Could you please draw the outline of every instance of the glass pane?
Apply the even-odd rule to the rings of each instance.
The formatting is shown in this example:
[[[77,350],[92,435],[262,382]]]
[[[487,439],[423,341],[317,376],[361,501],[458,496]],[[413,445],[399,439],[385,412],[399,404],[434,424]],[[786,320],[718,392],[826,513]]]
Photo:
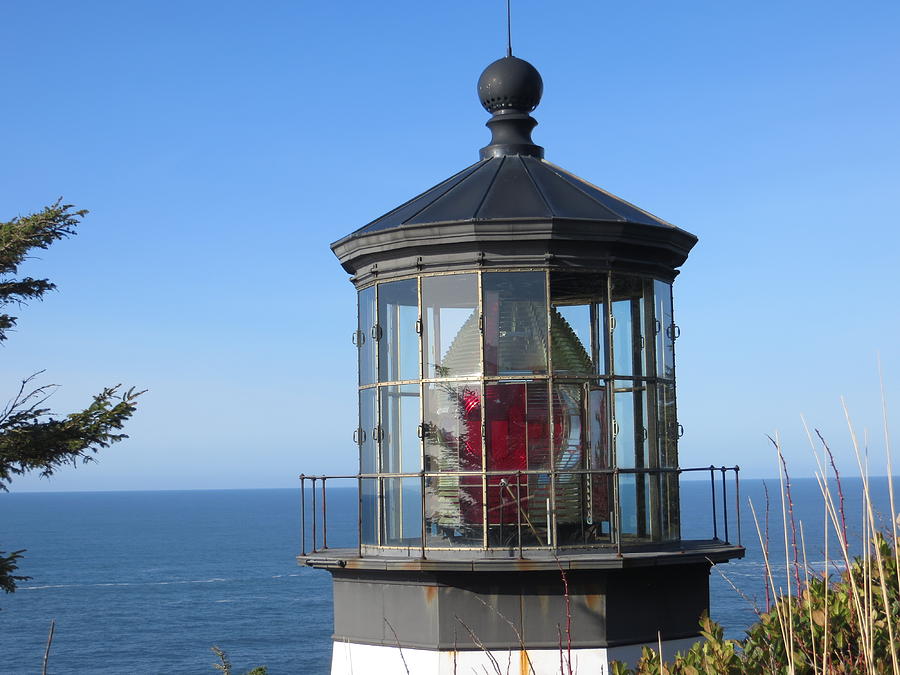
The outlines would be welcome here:
[[[632,538],[637,534],[638,528],[638,522],[636,504],[636,498],[635,475],[631,474],[619,474],[619,488],[618,492],[620,505],[620,534],[625,538]]]
[[[481,383],[442,383],[425,384],[424,418],[425,432],[425,458],[427,471],[467,471],[480,470],[482,463],[481,434]]]
[[[358,298],[358,331],[356,337],[357,346],[359,350],[359,385],[365,385],[375,383],[375,347],[376,341],[374,337],[376,333],[375,304],[375,286],[360,291]]]
[[[614,403],[614,437],[617,464],[621,468],[643,469],[648,467],[647,458],[648,435],[647,420],[647,394],[646,387],[642,382],[620,381],[615,382]],[[643,538],[649,535],[649,518],[651,509],[648,477],[646,473],[637,473],[633,475],[623,474],[620,479],[620,493],[623,535],[632,535]]]
[[[377,438],[378,432],[376,419],[376,391],[373,387],[359,392],[359,426],[357,440],[360,446],[360,472],[366,474],[376,473],[378,469],[377,456]]]
[[[588,435],[589,449],[586,468],[594,470],[610,468],[609,455],[609,446],[608,401],[605,383],[591,383],[588,392]],[[586,498],[587,509],[585,521],[588,526],[588,543],[593,539],[601,539],[610,534],[610,474],[591,474],[586,484],[587,491]]]
[[[594,342],[593,346],[598,374],[606,374],[610,372],[611,356],[611,319],[607,296],[599,296],[592,309],[593,313],[592,322],[593,326]]]
[[[425,384],[424,417],[424,436],[426,472],[448,472],[449,475],[429,476],[426,486],[426,518],[429,546],[482,546],[482,476],[460,476],[457,472],[480,471],[482,466],[481,421],[481,383],[442,382]]]
[[[585,468],[588,449],[588,430],[585,422],[587,386],[580,384],[559,384],[554,387],[554,440],[556,469],[562,471],[569,469],[580,470]],[[558,545],[579,543],[583,540],[585,525],[583,514],[588,510],[583,498],[588,477],[579,473],[559,473],[556,477],[556,488],[555,507]]]
[[[515,472],[522,470],[549,469],[550,465],[549,412],[548,384],[544,382],[505,382],[485,385],[485,433],[487,470],[492,471],[510,471],[509,475],[490,476],[488,480],[490,502],[495,505],[501,504],[501,492],[505,492],[502,481],[515,485]],[[519,491],[523,510],[531,516],[534,508],[543,522],[545,518],[545,500],[550,497],[549,474],[529,477],[527,488]],[[510,523],[515,516],[515,508],[505,511],[495,510],[489,514],[489,524]],[[535,486],[540,486],[536,493]]]
[[[549,546],[551,542],[548,534],[551,530],[551,502],[550,498],[551,478],[549,474],[537,474],[527,476],[527,494],[522,497],[525,512],[528,514],[527,531],[523,529],[523,545]]]
[[[444,548],[453,547],[483,547],[482,511],[481,506],[484,502],[482,491],[482,476],[452,476],[430,476],[426,478],[426,545],[430,547]],[[457,504],[458,508],[445,508],[447,503]]]
[[[377,518],[377,506],[378,502],[377,493],[377,479],[363,479],[361,487],[361,543],[365,545],[378,545],[377,536],[378,527]]]
[[[678,464],[677,442],[678,426],[676,414],[675,386],[672,382],[657,385],[657,428],[659,452],[659,463],[660,467],[677,468]],[[661,475],[660,482],[661,488],[660,501],[662,539],[669,540],[680,539],[679,485],[677,473],[666,473]]]
[[[654,283],[655,315],[654,327],[656,336],[655,345],[656,349],[657,375],[668,379],[674,379],[674,322],[672,304],[672,290],[670,284],[656,280]]]
[[[384,535],[383,546],[421,546],[421,478],[391,478],[383,479],[384,489]]]
[[[477,275],[473,274],[443,276],[427,277],[422,278],[423,328],[423,343],[425,366],[425,378],[448,377],[480,374],[481,335],[478,323],[478,298]]]
[[[630,382],[624,381],[617,381],[614,393],[614,411],[613,436],[616,465],[620,468],[635,468],[635,401],[633,389]]]
[[[659,462],[660,466],[676,468],[678,466],[677,447],[678,426],[676,412],[675,385],[671,383],[658,384],[657,393],[658,419],[657,423],[659,442]]]
[[[418,317],[417,280],[412,279],[401,281],[378,284],[378,343],[379,381],[391,381],[419,379],[418,357],[419,345],[416,324]]]
[[[549,441],[549,408],[546,382],[505,382],[486,385],[485,395],[486,455],[488,470],[503,470],[546,469],[550,464]]]
[[[602,342],[595,333],[597,303],[605,304],[607,292],[607,276],[603,274],[593,274],[562,272],[552,272],[550,276],[551,310],[551,324],[553,368],[555,373],[568,373],[591,374],[596,371],[596,363],[603,362]]]
[[[624,539],[649,539],[650,533],[648,525],[650,518],[650,505],[648,485],[649,481],[648,475],[643,473],[635,474],[619,474],[619,491],[621,514],[621,529],[620,533]]]
[[[554,372],[560,374],[564,373],[589,374],[595,372],[591,352],[591,305],[562,305],[554,307],[551,313],[552,351]]]
[[[550,522],[549,502],[551,481],[549,473],[539,474],[519,474],[511,472],[493,477],[493,485],[488,491],[486,500],[489,525],[489,546],[512,549],[517,548],[520,544],[524,547],[547,546],[549,541],[547,535]]]
[[[643,284],[640,278],[614,275],[612,279],[612,303],[613,371],[615,375],[640,376],[643,372],[643,342],[642,331],[644,314],[643,309]]]
[[[537,374],[547,374],[547,315],[545,274],[541,272],[496,272],[483,274],[484,308],[485,375]]]
[[[380,387],[381,472],[386,473],[413,473],[421,470],[421,453],[420,440],[418,436],[420,420],[419,401],[419,385],[407,384]]]

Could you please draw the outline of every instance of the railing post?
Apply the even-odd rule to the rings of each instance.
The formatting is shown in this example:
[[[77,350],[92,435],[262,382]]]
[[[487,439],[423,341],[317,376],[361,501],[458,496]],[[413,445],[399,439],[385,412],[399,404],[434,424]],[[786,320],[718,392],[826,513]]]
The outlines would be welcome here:
[[[710,471],[711,487],[713,534],[713,539],[718,541],[717,526],[716,499],[715,480],[715,467],[711,464],[708,471]]]
[[[724,537],[726,542],[730,543],[729,535],[728,516],[727,496],[726,475],[726,467],[722,466],[721,469],[722,489],[723,509]]]
[[[501,548],[503,546],[505,531],[504,532],[505,522],[506,492],[509,488],[508,481],[505,477],[501,477],[498,484],[499,508],[499,540]],[[486,509],[489,505],[487,503],[485,507]]]
[[[426,484],[424,468],[420,473],[420,485],[421,529],[421,557],[424,561],[426,557],[426,535],[427,531],[426,526],[425,490]]]
[[[326,479],[323,475],[322,480],[322,503],[323,523],[322,527],[323,533],[323,550],[327,549],[327,519],[326,496]]]
[[[317,540],[316,523],[317,519],[316,514],[316,477],[311,477],[312,483],[311,493],[312,497],[312,548],[311,552],[313,553],[317,552],[316,544]]]
[[[621,513],[620,492],[619,479],[620,475],[618,466],[616,466],[613,473],[614,481],[614,498],[615,510],[614,514],[615,518],[615,533],[617,556],[621,557]]]
[[[740,468],[737,464],[734,468],[735,474],[735,491],[737,535],[738,541],[738,545],[742,547],[741,522],[741,505],[740,500],[739,477]]]
[[[305,478],[304,474],[300,474],[301,488],[301,556],[306,556],[305,541]]]
[[[517,471],[517,483],[516,498],[517,502],[516,507],[517,521],[518,555],[519,559],[523,559],[522,534],[522,530],[521,515],[522,511],[521,490],[521,471]]]
[[[361,559],[362,557],[362,548],[363,544],[362,539],[363,504],[363,480],[361,474],[361,466],[360,469],[360,473],[357,474],[358,488],[358,498],[357,502],[358,512],[357,522],[358,538],[358,554]]]

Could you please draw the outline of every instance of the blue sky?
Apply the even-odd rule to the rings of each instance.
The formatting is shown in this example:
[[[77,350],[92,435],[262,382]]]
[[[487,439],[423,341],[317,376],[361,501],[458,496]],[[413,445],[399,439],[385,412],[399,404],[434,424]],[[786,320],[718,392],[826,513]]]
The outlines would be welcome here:
[[[19,378],[45,368],[45,381],[63,384],[53,401],[61,412],[79,406],[104,385],[119,382],[149,389],[129,429],[132,439],[102,452],[98,463],[59,473],[52,481],[21,477],[16,490],[176,489],[293,486],[297,473],[352,471],[355,459],[354,291],[327,245],[472,162],[490,137],[474,89],[479,73],[504,51],[504,2],[344,2],[50,2],[6,3],[0,13],[0,124],[4,162],[0,163],[0,219],[35,211],[58,197],[92,211],[76,236],[33,260],[25,272],[54,279],[60,291],[21,311],[19,329],[0,349],[0,384],[10,394]],[[682,465],[740,463],[748,476],[771,476],[777,471],[766,435],[780,431],[795,475],[815,470],[799,416],[826,433],[847,470],[854,464],[839,400],[844,395],[861,436],[867,429],[874,473],[883,473],[877,354],[881,359],[893,428],[900,428],[900,313],[893,283],[900,261],[900,5],[894,2],[616,3],[515,1],[514,52],[540,69],[546,86],[534,137],[551,161],[701,237],[676,284],[677,356]]]

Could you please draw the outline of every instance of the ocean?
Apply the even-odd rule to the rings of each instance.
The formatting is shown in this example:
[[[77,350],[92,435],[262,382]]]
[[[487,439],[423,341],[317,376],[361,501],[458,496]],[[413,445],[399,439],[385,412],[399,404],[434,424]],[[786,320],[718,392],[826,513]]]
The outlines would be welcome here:
[[[39,674],[51,618],[57,622],[47,671],[54,675],[215,673],[213,644],[225,649],[237,674],[264,664],[272,675],[329,672],[332,623],[330,574],[298,566],[300,489],[0,494],[0,545],[4,551],[28,549],[19,571],[32,577],[13,594],[0,596],[0,673]],[[711,613],[731,637],[739,637],[756,616],[754,606],[765,607],[764,565],[755,525],[746,500],[751,499],[761,520],[766,508],[763,480],[741,480],[742,534],[748,556],[711,571]],[[796,519],[802,520],[809,566],[824,568],[823,534],[824,518],[819,487],[814,479],[794,479],[792,488]],[[683,538],[710,538],[712,530],[709,481],[684,481],[681,489]],[[329,546],[355,546],[356,510],[355,489],[338,487],[328,491]],[[770,493],[770,554],[784,569],[784,552],[778,479],[765,481]],[[861,480],[843,479],[847,523],[851,541],[860,542],[862,518]],[[872,479],[873,500],[886,526],[890,520],[886,478]],[[736,541],[733,492],[729,493],[730,538]],[[719,507],[719,537],[723,536],[722,511]],[[832,539],[831,558],[838,552]]]

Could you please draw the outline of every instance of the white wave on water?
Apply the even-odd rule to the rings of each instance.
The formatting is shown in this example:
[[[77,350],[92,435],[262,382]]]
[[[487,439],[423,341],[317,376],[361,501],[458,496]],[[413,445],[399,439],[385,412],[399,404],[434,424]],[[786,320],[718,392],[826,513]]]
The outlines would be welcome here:
[[[244,580],[221,578],[215,578],[196,580],[151,581],[145,582],[114,582],[83,584],[60,584],[33,586],[18,586],[16,591],[39,590],[66,588],[110,587],[146,586],[167,585],[200,584],[223,583],[227,582],[246,581]]]

